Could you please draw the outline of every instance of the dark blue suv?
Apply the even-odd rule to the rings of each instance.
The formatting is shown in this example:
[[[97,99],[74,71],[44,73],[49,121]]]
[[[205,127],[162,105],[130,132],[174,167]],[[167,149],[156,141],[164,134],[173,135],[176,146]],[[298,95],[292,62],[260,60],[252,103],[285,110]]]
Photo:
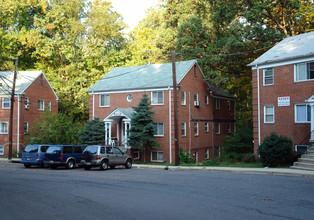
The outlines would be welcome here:
[[[49,147],[52,145],[40,144],[35,144],[33,145],[28,145],[23,149],[22,156],[20,163],[24,164],[25,168],[29,168],[33,165],[37,165],[44,167],[44,165],[43,161],[45,153]]]
[[[69,169],[73,169],[75,165],[80,165],[82,153],[84,149],[84,146],[68,145],[51,145],[47,150],[45,154],[44,160],[44,164],[51,167],[52,168],[56,168],[59,166],[64,166]]]

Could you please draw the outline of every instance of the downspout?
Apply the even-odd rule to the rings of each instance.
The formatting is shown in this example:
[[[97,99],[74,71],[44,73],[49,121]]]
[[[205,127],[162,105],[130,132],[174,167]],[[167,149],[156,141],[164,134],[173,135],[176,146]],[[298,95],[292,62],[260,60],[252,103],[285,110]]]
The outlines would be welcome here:
[[[171,165],[172,161],[172,154],[171,150],[172,152],[171,137],[172,139],[171,132],[172,132],[171,129],[171,93],[170,86],[168,86],[169,96],[169,158],[170,158],[169,162]]]
[[[20,97],[18,94],[18,104],[17,119],[17,158],[19,154],[19,145],[20,131],[19,132],[20,128],[19,130],[20,126]]]
[[[259,68],[257,64],[256,63],[257,75],[257,88],[258,104],[258,145],[260,145],[260,141],[261,137],[260,132],[260,125],[261,127],[260,122],[261,124],[260,119],[260,85]]]
[[[189,96],[189,101],[188,99],[189,105],[189,153],[191,153],[191,122],[192,118],[191,107],[190,96],[190,92],[188,92]]]
[[[94,106],[95,108],[95,101],[94,92],[92,92],[93,99],[92,110],[92,114],[93,118],[91,119],[94,119],[95,115]]]

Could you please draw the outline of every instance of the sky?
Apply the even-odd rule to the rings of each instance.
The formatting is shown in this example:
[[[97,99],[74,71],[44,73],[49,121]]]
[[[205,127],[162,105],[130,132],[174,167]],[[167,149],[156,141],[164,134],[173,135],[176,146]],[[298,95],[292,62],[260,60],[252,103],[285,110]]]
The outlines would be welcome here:
[[[123,16],[123,21],[129,25],[129,31],[133,29],[138,23],[141,20],[146,17],[146,11],[148,8],[156,6],[158,4],[159,0],[111,0],[114,11],[118,12],[119,13]]]

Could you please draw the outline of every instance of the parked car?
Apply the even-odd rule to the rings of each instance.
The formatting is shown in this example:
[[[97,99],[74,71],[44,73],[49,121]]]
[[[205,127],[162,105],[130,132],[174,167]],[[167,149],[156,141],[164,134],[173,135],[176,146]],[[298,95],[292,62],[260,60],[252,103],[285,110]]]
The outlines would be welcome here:
[[[64,166],[68,169],[71,169],[75,167],[75,165],[80,165],[83,150],[84,146],[66,145],[53,145],[55,146],[50,146],[47,150],[44,159],[44,164],[52,168],[56,168],[59,166]]]
[[[123,153],[118,147],[108,146],[98,145],[95,145],[91,146],[87,146],[82,155],[82,161],[81,161],[83,165],[86,170],[90,170],[93,167],[100,167],[101,170],[105,170],[108,169],[108,165],[111,169],[113,169],[118,165],[124,165],[129,170],[132,166],[132,159],[130,155]]]
[[[39,144],[35,144],[33,145],[28,145],[23,149],[22,153],[22,157],[20,161],[20,163],[24,164],[25,168],[29,168],[33,165],[41,166],[44,167],[43,159],[46,151],[50,145],[42,144],[44,145]]]

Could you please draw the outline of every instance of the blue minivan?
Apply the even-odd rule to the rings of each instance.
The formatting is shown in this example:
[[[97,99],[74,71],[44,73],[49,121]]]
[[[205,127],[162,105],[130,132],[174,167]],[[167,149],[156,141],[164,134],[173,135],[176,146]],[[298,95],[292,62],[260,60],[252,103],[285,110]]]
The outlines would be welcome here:
[[[25,168],[29,168],[33,165],[35,165],[43,167],[45,166],[43,162],[44,157],[45,153],[47,150],[51,145],[41,144],[35,144],[31,145],[28,145],[23,149],[22,156],[20,163],[24,164]]]

